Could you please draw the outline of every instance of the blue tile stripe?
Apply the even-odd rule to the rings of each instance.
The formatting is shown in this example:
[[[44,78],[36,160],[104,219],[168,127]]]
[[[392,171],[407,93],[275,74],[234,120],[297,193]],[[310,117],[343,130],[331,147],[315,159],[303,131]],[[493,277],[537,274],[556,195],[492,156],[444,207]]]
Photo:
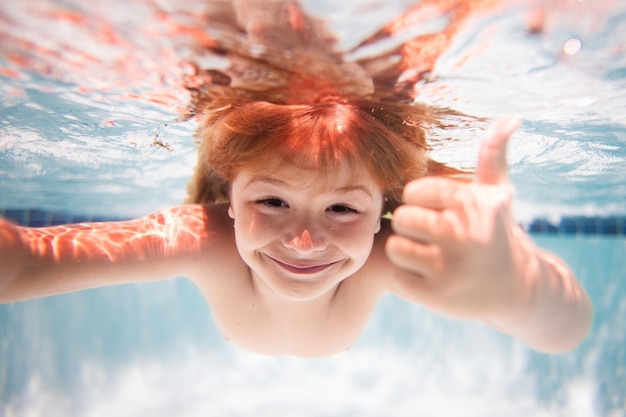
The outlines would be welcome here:
[[[129,218],[118,218],[98,216],[80,215],[70,213],[56,212],[38,209],[17,209],[9,208],[7,209],[0,209],[0,217],[8,219],[24,226],[37,227],[93,222],[116,221],[128,219]]]
[[[544,219],[536,219],[522,227],[530,234],[537,235],[598,235],[622,237],[626,237],[626,216],[609,216],[605,217],[583,216],[569,216],[561,218],[557,224]],[[81,215],[37,209],[0,209],[0,216],[25,226],[37,227],[89,222],[115,221],[129,219],[95,216]]]
[[[536,219],[526,226],[526,230],[531,234],[564,235],[593,235],[616,236],[622,237],[626,236],[626,216],[609,216],[605,217],[585,216],[568,216],[560,219],[559,223],[552,223],[544,219]]]

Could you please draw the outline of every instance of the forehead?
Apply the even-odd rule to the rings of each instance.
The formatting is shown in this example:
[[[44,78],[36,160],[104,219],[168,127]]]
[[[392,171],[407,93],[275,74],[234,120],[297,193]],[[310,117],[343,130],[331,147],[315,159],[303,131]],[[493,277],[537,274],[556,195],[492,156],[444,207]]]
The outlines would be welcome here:
[[[334,167],[315,169],[304,169],[292,164],[284,163],[261,171],[243,170],[237,174],[233,182],[242,187],[248,187],[252,185],[267,184],[294,190],[312,190],[318,192],[362,192],[372,197],[382,192],[368,171],[362,166],[339,165]]]

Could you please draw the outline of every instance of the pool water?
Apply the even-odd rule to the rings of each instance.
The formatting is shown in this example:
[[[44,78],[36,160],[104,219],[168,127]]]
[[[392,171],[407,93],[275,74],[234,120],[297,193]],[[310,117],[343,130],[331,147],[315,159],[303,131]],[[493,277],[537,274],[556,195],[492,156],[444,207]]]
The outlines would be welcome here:
[[[516,214],[539,245],[559,255],[570,265],[594,301],[594,331],[576,351],[561,355],[542,355],[485,326],[449,320],[393,298],[386,299],[377,310],[361,340],[346,353],[319,360],[265,357],[247,353],[223,340],[211,320],[209,308],[192,284],[183,279],[157,283],[112,287],[0,306],[0,416],[311,416],[511,416],[626,417],[626,220],[626,5],[611,1],[587,1],[553,10],[545,34],[528,34],[524,5],[472,20],[439,62],[430,82],[419,85],[419,100],[489,118],[513,114],[525,121],[512,140],[509,157],[511,177],[516,187]],[[172,58],[186,54],[154,7],[186,22],[201,10],[201,2],[95,0],[91,2],[38,0],[35,11],[26,2],[0,5],[0,212],[32,225],[84,219],[116,219],[142,215],[180,202],[195,160],[192,122],[179,120],[187,98],[175,81],[181,71]],[[328,16],[347,47],[395,14],[408,2],[379,2],[372,7],[311,1],[306,4],[316,14]],[[459,140],[435,142],[433,156],[459,166],[474,165],[481,131],[468,129],[451,132]],[[580,51],[567,54],[563,48],[573,39],[581,41]]]

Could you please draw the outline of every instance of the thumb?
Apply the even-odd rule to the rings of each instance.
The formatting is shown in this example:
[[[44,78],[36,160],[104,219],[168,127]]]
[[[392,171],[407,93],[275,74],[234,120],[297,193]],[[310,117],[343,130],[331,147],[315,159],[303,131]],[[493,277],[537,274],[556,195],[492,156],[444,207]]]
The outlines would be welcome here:
[[[485,184],[500,184],[507,180],[507,168],[506,149],[508,141],[510,137],[520,124],[519,120],[515,118],[505,118],[496,121],[489,129],[482,141],[476,175],[475,181]]]

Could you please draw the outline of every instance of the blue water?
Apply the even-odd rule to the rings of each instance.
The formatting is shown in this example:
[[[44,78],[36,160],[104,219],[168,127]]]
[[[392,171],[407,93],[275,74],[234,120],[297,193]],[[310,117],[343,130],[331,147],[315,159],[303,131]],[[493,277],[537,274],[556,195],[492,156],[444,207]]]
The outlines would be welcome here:
[[[247,353],[224,341],[211,321],[210,310],[196,289],[184,279],[148,284],[113,287],[0,306],[0,416],[262,416],[319,417],[332,416],[619,417],[626,414],[626,241],[622,235],[534,234],[537,244],[560,255],[572,268],[594,301],[594,328],[588,339],[575,351],[562,355],[542,355],[483,325],[452,321],[391,297],[379,307],[360,341],[348,352],[325,359],[270,358]],[[626,215],[626,56],[626,6],[620,5],[607,16],[577,10],[564,14],[544,36],[529,36],[523,29],[523,18],[518,10],[484,18],[469,26],[437,67],[435,81],[422,85],[420,99],[487,117],[514,114],[525,119],[510,148],[511,175],[517,191],[516,214],[524,225],[543,218],[557,225],[563,217],[621,218]],[[119,74],[74,73],[64,68],[45,77],[34,70],[16,69],[20,76],[0,75],[0,209],[11,208],[17,213],[37,210],[110,218],[140,215],[181,202],[194,161],[193,122],[179,122],[175,101],[165,106],[125,96],[131,87],[144,97],[153,87],[151,79],[118,84]],[[364,33],[394,9],[354,11],[321,1],[314,9],[329,12],[341,33]],[[475,163],[478,141],[475,129],[455,132],[459,138],[454,147],[437,143],[433,152],[443,160],[465,166]],[[107,16],[114,26],[139,29],[148,25],[143,3],[128,2],[128,8]],[[3,4],[0,11],[13,16],[14,24],[36,34],[50,18],[25,17],[24,6]],[[148,51],[136,58],[147,65],[159,60],[145,39],[125,32],[132,45]],[[66,2],[86,15],[104,13],[105,2]],[[565,57],[560,51],[565,41],[580,37],[584,46],[578,54]],[[75,32],[48,37],[48,44],[73,45]],[[104,61],[118,52],[115,46],[103,45],[98,58]],[[14,68],[4,55],[9,46],[1,44],[0,69]],[[176,12],[194,2],[162,3]],[[154,51],[167,46],[166,38],[157,41]],[[39,0],[43,9],[56,3]]]
[[[360,342],[344,355],[314,361],[289,358],[270,358],[245,353],[222,340],[210,319],[210,311],[193,286],[184,280],[95,290],[2,307],[1,354],[4,415],[28,415],[131,416],[147,414],[157,416],[238,415],[285,416],[418,416],[624,416],[626,343],[623,330],[626,304],[623,300],[623,269],[624,240],[591,238],[540,238],[538,243],[562,256],[572,266],[596,303],[596,318],[592,335],[576,352],[552,356],[531,352],[518,343],[482,325],[453,322],[391,298],[381,305]]]

